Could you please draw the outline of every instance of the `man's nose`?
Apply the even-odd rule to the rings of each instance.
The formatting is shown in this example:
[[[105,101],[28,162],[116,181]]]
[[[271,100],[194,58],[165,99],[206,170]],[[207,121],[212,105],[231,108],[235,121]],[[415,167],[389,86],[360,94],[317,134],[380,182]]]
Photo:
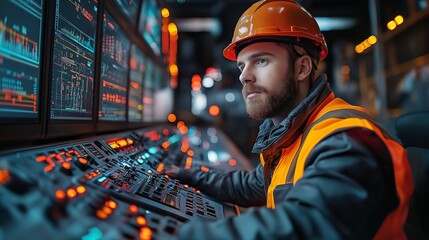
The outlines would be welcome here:
[[[256,81],[256,78],[253,72],[247,67],[245,67],[242,71],[239,77],[239,79],[242,85],[246,84],[247,83],[252,83]]]

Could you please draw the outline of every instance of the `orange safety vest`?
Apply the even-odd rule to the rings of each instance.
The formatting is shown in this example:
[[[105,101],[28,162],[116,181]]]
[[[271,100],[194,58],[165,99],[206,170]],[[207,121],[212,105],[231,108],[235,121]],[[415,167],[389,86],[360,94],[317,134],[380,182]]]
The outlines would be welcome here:
[[[356,127],[360,127],[368,129],[376,133],[382,140],[387,147],[392,158],[395,178],[396,192],[400,201],[398,207],[387,216],[377,233],[374,239],[406,239],[403,226],[407,217],[409,200],[413,190],[413,185],[411,172],[405,150],[401,145],[390,137],[388,133],[384,131],[373,122],[365,112],[363,108],[351,105],[338,98],[331,93],[311,115],[306,126],[305,131],[290,145],[282,149],[280,159],[274,170],[267,192],[267,208],[275,208],[274,191],[277,186],[289,183],[295,184],[304,174],[304,167],[308,156],[312,149],[324,138],[337,131]],[[263,153],[260,156],[262,165],[265,165]]]

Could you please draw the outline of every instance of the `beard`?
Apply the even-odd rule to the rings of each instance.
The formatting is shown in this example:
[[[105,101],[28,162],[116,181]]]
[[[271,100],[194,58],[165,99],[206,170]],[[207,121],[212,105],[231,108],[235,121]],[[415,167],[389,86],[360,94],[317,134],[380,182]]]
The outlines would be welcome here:
[[[275,94],[269,95],[266,92],[265,88],[258,86],[256,86],[251,83],[248,84],[243,87],[243,96],[245,100],[246,104],[246,109],[249,116],[257,120],[274,117],[275,116],[281,114],[282,110],[290,108],[296,95],[296,87],[293,78],[293,74],[287,74],[284,81],[282,81],[282,85],[278,86],[279,92]],[[259,98],[255,100],[254,99],[246,100],[245,91],[258,91],[264,94],[269,97],[263,99]]]

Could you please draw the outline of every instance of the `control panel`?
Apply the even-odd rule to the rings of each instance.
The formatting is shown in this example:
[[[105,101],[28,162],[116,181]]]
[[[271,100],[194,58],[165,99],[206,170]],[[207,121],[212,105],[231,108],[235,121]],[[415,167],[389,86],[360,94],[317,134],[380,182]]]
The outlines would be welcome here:
[[[188,167],[194,165],[207,168],[243,169],[247,163],[236,161],[232,155],[229,160],[214,159],[203,146],[205,141],[200,128],[185,128],[178,126],[166,125],[96,137],[88,139],[41,146],[0,154],[0,239],[27,239],[31,233],[31,239],[55,239],[59,236],[63,239],[168,239],[173,237],[182,223],[194,218],[220,219],[237,214],[235,206],[219,202],[203,194],[200,190],[171,178],[163,173],[166,166],[172,164]]]

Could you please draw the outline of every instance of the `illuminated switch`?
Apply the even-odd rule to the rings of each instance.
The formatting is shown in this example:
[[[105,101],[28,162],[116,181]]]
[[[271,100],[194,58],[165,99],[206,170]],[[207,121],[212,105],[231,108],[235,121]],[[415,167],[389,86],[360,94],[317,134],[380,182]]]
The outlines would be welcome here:
[[[69,175],[73,174],[72,173],[72,168],[70,162],[64,162],[61,166],[61,171],[66,174]]]
[[[80,157],[82,158],[78,158],[76,162],[75,160],[76,167],[77,165],[79,168],[80,169],[83,171],[87,170],[90,166],[89,165],[89,161],[87,159]]]

